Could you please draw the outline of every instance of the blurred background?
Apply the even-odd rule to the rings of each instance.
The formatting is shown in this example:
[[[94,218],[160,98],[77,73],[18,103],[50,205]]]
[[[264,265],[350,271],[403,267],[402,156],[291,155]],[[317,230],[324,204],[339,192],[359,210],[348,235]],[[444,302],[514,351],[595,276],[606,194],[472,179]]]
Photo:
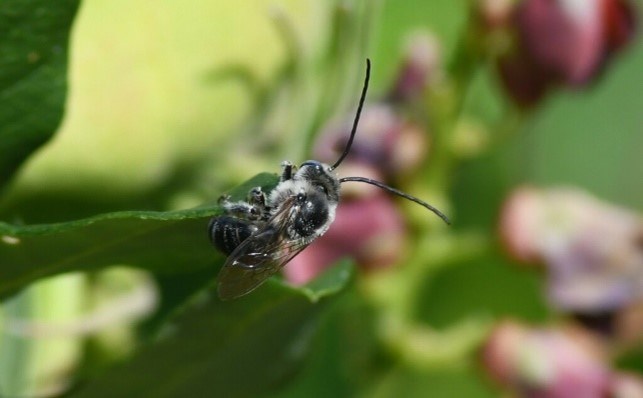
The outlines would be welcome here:
[[[375,178],[428,201],[450,216],[451,227],[418,206],[367,187],[346,184],[334,227],[284,269],[283,280],[299,289],[276,282],[234,303],[219,303],[209,289],[224,258],[208,245],[204,218],[201,244],[213,257],[201,268],[172,263],[165,274],[126,260],[111,267],[52,276],[57,263],[37,265],[33,284],[4,300],[0,312],[0,397],[66,396],[228,396],[643,397],[643,161],[643,75],[643,47],[636,28],[643,2],[611,0],[311,1],[254,0],[242,2],[191,1],[165,2],[87,0],[80,5],[71,28],[64,117],[54,136],[23,162],[0,196],[0,220],[16,226],[64,222],[121,210],[170,212],[216,202],[217,197],[261,172],[278,173],[282,159],[299,163],[310,158],[332,163],[343,148],[358,101],[368,56],[373,64],[370,92],[352,152],[338,172]],[[182,247],[149,242],[160,250],[181,251]],[[348,281],[331,272],[338,267],[351,273]],[[233,377],[215,377],[216,370],[228,367]],[[303,299],[306,289],[317,292],[319,299]],[[318,279],[338,290],[315,288]],[[0,268],[11,261],[0,257]]]

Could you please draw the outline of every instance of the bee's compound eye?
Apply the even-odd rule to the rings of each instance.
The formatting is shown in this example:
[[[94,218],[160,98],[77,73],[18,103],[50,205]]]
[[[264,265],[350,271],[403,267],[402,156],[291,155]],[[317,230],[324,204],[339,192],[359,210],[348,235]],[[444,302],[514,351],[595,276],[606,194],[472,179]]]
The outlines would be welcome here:
[[[319,162],[314,160],[310,160],[301,164],[300,169],[305,168],[309,169],[310,171],[315,173],[318,174],[322,174],[323,172],[323,165]]]

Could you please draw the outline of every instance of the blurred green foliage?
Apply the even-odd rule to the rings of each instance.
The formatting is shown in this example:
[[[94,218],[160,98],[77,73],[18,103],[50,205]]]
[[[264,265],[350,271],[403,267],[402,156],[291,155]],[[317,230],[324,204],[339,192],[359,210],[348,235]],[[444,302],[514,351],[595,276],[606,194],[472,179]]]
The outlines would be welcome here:
[[[173,319],[155,343],[143,348],[133,359],[90,381],[71,396],[86,397],[140,396],[171,397],[201,395],[228,396],[253,396],[279,385],[296,373],[308,350],[309,342],[318,326],[319,317],[337,292],[349,281],[352,268],[350,264],[345,263],[332,269],[318,281],[299,291],[272,280],[258,293],[227,304],[204,294],[193,298],[190,307]]]
[[[71,84],[64,122],[53,141],[29,160],[0,201],[0,292],[5,295],[51,274],[122,264],[151,270],[161,299],[155,314],[139,329],[130,326],[138,350],[114,367],[113,359],[92,357],[89,346],[103,344],[102,351],[116,350],[119,339],[73,336],[72,365],[41,372],[45,380],[30,377],[40,363],[56,363],[51,345],[35,346],[38,339],[17,335],[8,328],[12,319],[44,319],[58,308],[82,303],[92,283],[49,280],[51,301],[35,303],[41,286],[32,287],[4,302],[1,321],[0,372],[16,381],[12,391],[37,391],[40,384],[59,392],[73,385],[70,396],[186,396],[196,394],[235,396],[377,396],[488,397],[498,395],[479,370],[475,343],[485,335],[489,322],[509,316],[540,323],[555,318],[542,296],[542,276],[514,266],[495,244],[497,214],[504,197],[518,183],[578,185],[609,201],[641,210],[643,186],[634,179],[643,173],[641,97],[643,50],[638,40],[621,56],[594,87],[581,93],[558,93],[526,119],[521,127],[486,154],[457,163],[449,177],[450,216],[455,219],[452,234],[473,233],[485,247],[461,258],[443,253],[441,240],[423,250],[427,261],[410,310],[398,296],[383,303],[368,279],[348,285],[352,267],[342,264],[308,287],[293,289],[276,280],[246,298],[225,305],[211,296],[212,279],[223,260],[207,243],[207,218],[220,210],[214,205],[179,211],[212,202],[223,192],[262,171],[276,171],[283,157],[298,162],[321,124],[337,112],[353,106],[364,56],[370,56],[374,66],[372,99],[389,87],[406,34],[416,29],[431,29],[441,42],[443,63],[452,57],[467,21],[467,1],[367,1],[318,3],[290,1],[213,2],[202,0],[172,4],[119,1],[84,3],[75,22],[69,73]],[[61,50],[32,69],[0,62],[0,94],[15,106],[0,109],[0,178],[9,177],[23,159],[52,134],[63,110],[67,34],[76,3],[57,8],[40,5],[49,19],[12,4],[0,9],[0,32],[32,32],[39,52],[56,45]],[[437,339],[465,349],[426,363],[410,362],[382,332],[390,314],[405,309],[416,324],[429,326]],[[490,65],[478,68],[464,102],[463,115],[494,132],[507,106]],[[402,290],[413,275],[383,274],[375,283]],[[235,194],[241,198],[250,186],[274,184],[274,176],[262,175],[239,186]],[[640,351],[624,357],[621,366],[643,371]],[[10,96],[14,79],[24,83],[24,97]],[[75,290],[79,297],[62,302],[62,290]],[[470,325],[474,332],[457,334],[457,325]],[[10,18],[15,10],[24,17],[19,24]],[[65,380],[54,387],[47,377]],[[307,59],[299,65],[292,57]],[[27,25],[43,29],[24,30]]]
[[[24,160],[35,150],[53,135],[62,117],[67,86],[66,73],[70,27],[78,7],[78,0],[69,0],[58,3],[58,7],[50,7],[46,1],[4,1],[0,10],[0,97],[2,105],[0,109],[0,187],[1,190]]]

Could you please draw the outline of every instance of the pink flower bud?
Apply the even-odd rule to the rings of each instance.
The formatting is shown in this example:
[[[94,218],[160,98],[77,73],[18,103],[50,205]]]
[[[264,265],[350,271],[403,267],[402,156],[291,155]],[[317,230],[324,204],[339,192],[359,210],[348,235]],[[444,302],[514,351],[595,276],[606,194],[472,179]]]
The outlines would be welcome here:
[[[499,59],[499,71],[505,87],[512,98],[519,104],[525,106],[534,105],[551,88],[560,84],[573,87],[581,87],[593,81],[600,73],[615,51],[621,48],[630,41],[634,31],[634,12],[625,0],[524,0],[514,9],[513,24],[517,38],[516,47]]]
[[[541,255],[538,243],[541,231],[540,226],[543,216],[544,209],[541,197],[541,193],[538,189],[531,187],[522,187],[513,191],[502,207],[499,225],[500,236],[503,243],[509,254],[519,261],[530,264],[541,260]]]
[[[579,329],[533,329],[513,321],[505,321],[496,327],[489,337],[483,348],[483,366],[488,373],[497,383],[519,396],[545,398],[604,397],[610,385],[610,372],[600,345],[592,336]]]
[[[424,92],[429,80],[437,77],[441,57],[439,44],[436,38],[427,32],[417,32],[407,38],[407,44],[403,61],[395,83],[388,98],[393,101],[398,102],[412,102],[419,99]]]
[[[511,195],[502,208],[500,222],[500,232],[502,240],[509,253],[520,260],[530,263],[538,262],[546,264],[548,277],[548,290],[551,302],[560,309],[581,313],[599,313],[617,309],[643,298],[643,248],[640,243],[643,232],[643,220],[638,214],[600,201],[581,191],[567,188],[544,190],[533,188],[520,188]]]
[[[377,103],[364,108],[360,121],[359,139],[354,141],[351,151],[346,159],[347,162],[354,162],[373,167],[385,177],[394,177],[409,172],[418,166],[426,156],[427,148],[427,133],[419,126],[406,120],[392,105],[384,103]],[[352,117],[341,122],[332,123],[323,129],[314,147],[313,153],[315,158],[327,162],[334,162],[344,150],[352,122]]]

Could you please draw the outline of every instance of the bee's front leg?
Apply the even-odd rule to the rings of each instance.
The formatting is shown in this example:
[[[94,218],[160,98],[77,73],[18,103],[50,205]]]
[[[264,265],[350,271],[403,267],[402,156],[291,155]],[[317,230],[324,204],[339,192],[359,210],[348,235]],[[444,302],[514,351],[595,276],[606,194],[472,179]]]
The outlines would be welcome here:
[[[254,187],[249,191],[247,200],[251,204],[256,205],[261,207],[265,207],[266,205],[266,197],[261,187]]]
[[[267,201],[265,192],[263,191],[261,187],[255,187],[251,189],[248,195],[248,201],[251,205],[255,207],[259,213],[258,219],[267,219],[270,214],[270,209],[265,202]]]
[[[287,161],[283,161],[281,165],[283,170],[282,171],[280,182],[283,182],[292,179],[293,174],[296,172],[296,166],[291,163],[291,162]]]

